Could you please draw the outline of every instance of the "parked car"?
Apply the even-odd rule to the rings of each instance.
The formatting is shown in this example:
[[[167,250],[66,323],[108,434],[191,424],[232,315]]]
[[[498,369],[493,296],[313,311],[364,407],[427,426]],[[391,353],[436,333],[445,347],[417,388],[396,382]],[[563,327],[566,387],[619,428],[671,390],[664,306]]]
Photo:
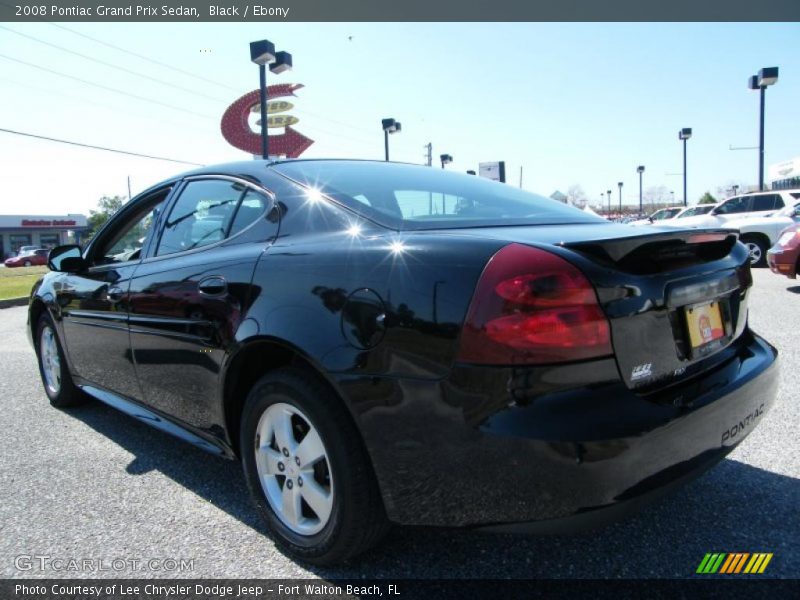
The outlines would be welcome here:
[[[677,214],[683,210],[683,207],[670,207],[657,210],[647,217],[646,218],[632,221],[628,224],[636,226],[648,225],[665,220],[674,218]]]
[[[717,227],[722,226],[731,221],[752,217],[763,217],[770,216],[788,206],[794,206],[800,199],[800,190],[774,190],[762,192],[755,192],[731,197],[719,203],[706,215],[685,218],[681,224],[671,223],[667,225],[685,227]]]
[[[767,254],[767,258],[770,269],[775,273],[785,275],[791,279],[795,279],[800,265],[800,224],[795,224],[788,227],[782,231],[775,244],[769,250]]]
[[[788,206],[768,217],[753,217],[738,219],[731,223],[740,233],[740,239],[748,248],[753,266],[762,267],[767,266],[767,250],[778,241],[782,231],[800,221],[800,200],[795,200],[796,204],[792,206]]]
[[[391,523],[548,531],[590,526],[635,506],[715,465],[754,429],[775,399],[778,382],[777,351],[748,327],[747,308],[752,282],[746,249],[729,230],[636,230],[504,184],[439,169],[371,161],[297,160],[275,163],[253,161],[203,168],[165,181],[128,202],[82,249],[61,245],[50,253],[50,272],[33,288],[28,326],[47,396],[55,407],[70,407],[93,397],[210,452],[241,460],[252,499],[276,542],[293,556],[319,565],[344,560],[376,544]],[[142,236],[145,241],[132,253],[121,254]]]
[[[18,267],[38,266],[47,264],[47,259],[49,250],[43,249],[36,249],[34,250],[30,250],[15,257],[8,258],[4,262],[5,266],[9,268]]]

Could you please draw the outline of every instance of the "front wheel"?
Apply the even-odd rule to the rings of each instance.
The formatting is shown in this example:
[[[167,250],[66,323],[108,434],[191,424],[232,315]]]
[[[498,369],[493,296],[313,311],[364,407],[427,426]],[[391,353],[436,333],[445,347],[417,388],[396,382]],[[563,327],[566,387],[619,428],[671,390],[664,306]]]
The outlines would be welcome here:
[[[65,360],[52,320],[49,315],[45,314],[40,317],[38,324],[36,340],[36,349],[40,373],[45,391],[52,406],[59,408],[75,406],[85,403],[88,399],[84,393],[74,385]]]
[[[349,415],[329,387],[312,373],[294,368],[285,368],[267,374],[255,384],[246,401],[241,420],[240,448],[246,480],[251,494],[275,541],[291,555],[307,562],[322,565],[344,561],[364,551],[377,542],[387,530],[388,524],[373,472],[358,432]]]

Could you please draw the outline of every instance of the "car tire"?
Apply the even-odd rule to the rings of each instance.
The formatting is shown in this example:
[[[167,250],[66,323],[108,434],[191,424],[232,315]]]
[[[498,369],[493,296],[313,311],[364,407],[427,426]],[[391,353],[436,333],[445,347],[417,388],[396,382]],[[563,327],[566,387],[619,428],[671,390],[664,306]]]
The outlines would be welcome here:
[[[86,403],[89,399],[73,382],[51,317],[45,313],[39,319],[36,332],[35,346],[41,378],[46,393],[52,406],[59,408],[66,408],[80,405]]]
[[[327,384],[310,371],[294,368],[283,368],[267,374],[257,381],[248,395],[241,417],[240,449],[246,481],[252,497],[274,540],[289,555],[312,564],[325,565],[346,561],[376,544],[388,530],[389,525],[372,467],[360,436],[348,412]]]
[[[29,267],[31,266],[31,262],[26,260],[23,264],[23,266],[28,267]]]
[[[768,246],[759,236],[746,235],[741,238],[742,243],[747,247],[750,254],[750,259],[751,267],[765,267],[767,264],[767,256]]]

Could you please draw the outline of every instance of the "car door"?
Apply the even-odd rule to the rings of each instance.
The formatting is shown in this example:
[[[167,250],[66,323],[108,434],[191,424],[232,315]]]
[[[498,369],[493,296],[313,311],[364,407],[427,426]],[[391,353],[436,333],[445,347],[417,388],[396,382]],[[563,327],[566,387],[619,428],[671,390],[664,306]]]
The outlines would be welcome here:
[[[186,179],[168,209],[159,238],[137,269],[130,285],[130,326],[132,350],[146,404],[197,429],[207,429],[220,422],[218,398],[222,363],[232,345],[252,297],[251,282],[256,261],[277,235],[279,223],[272,196],[249,182],[230,177],[206,177]]]
[[[117,213],[97,235],[83,255],[88,267],[78,273],[63,273],[55,286],[57,302],[61,308],[62,324],[65,344],[73,373],[85,383],[134,399],[141,399],[141,392],[131,354],[128,327],[128,291],[130,280],[140,260],[141,249],[150,241],[162,208],[171,188],[165,187],[134,200]]]

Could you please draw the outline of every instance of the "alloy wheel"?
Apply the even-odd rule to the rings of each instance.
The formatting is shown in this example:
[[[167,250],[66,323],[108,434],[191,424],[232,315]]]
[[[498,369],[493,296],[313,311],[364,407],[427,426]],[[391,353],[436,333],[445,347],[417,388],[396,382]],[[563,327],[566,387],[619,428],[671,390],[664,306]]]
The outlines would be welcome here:
[[[54,332],[50,326],[46,326],[42,328],[39,347],[43,372],[46,386],[49,392],[54,396],[60,392],[61,386],[61,371],[60,358]]]
[[[320,436],[308,417],[295,406],[285,403],[277,403],[269,406],[259,420],[256,432],[255,447],[256,466],[260,483],[270,506],[282,523],[294,533],[308,536],[319,532],[326,526],[332,513],[334,484],[328,454]]]

